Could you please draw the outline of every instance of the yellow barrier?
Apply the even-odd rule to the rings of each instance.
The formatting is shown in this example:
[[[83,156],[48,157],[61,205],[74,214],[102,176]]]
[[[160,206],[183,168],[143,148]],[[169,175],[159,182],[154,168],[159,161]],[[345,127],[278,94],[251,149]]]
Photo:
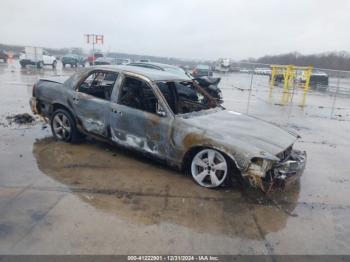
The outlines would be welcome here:
[[[276,77],[282,78],[281,81],[283,81],[283,90],[282,103],[285,104],[289,102],[291,92],[289,92],[296,80],[302,80],[303,85],[300,86],[304,88],[304,98],[302,104],[304,107],[306,95],[310,87],[310,80],[313,69],[313,66],[308,66],[282,65],[271,65],[270,93],[270,97],[272,94],[272,89],[275,87]],[[300,79],[297,79],[297,76],[300,76]]]

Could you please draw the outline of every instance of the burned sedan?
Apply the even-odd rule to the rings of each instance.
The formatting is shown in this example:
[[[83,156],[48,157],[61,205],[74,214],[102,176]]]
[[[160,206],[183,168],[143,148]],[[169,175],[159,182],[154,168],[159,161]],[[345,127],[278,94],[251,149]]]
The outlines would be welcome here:
[[[306,163],[306,153],[294,149],[293,144],[299,136],[295,134],[263,121],[234,111],[229,111],[211,100],[205,91],[189,79],[184,79],[170,72],[154,70],[140,67],[120,66],[101,66],[85,69],[66,79],[40,79],[33,87],[33,96],[30,101],[33,112],[49,119],[54,137],[65,142],[75,142],[83,135],[88,135],[97,139],[108,141],[118,145],[148,154],[182,170],[187,170],[198,184],[205,187],[214,188],[231,182],[233,178],[266,191],[275,186],[282,186],[297,179],[303,171]]]

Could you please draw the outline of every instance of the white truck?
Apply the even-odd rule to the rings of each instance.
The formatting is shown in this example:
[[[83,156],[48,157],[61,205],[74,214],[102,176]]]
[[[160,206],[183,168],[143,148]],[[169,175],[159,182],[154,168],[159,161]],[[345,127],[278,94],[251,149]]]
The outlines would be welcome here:
[[[221,73],[226,73],[230,71],[230,67],[231,63],[230,59],[221,58],[219,59],[218,60],[215,65],[214,70]]]
[[[57,65],[57,61],[55,57],[48,54],[48,52],[39,47],[25,47],[24,53],[21,53],[19,62],[22,68],[26,67],[28,65],[33,65],[37,67],[37,68],[41,68],[45,65],[50,65],[54,69],[55,69]]]

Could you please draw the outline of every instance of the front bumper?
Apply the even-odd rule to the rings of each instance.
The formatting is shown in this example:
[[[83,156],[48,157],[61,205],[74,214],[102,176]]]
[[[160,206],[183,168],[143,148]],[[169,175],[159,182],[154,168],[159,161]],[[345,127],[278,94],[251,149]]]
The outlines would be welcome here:
[[[290,153],[286,159],[276,164],[266,172],[266,166],[262,165],[252,164],[250,166],[242,175],[251,187],[260,188],[264,192],[270,192],[271,189],[276,188],[282,188],[282,189],[298,180],[302,174],[305,168],[307,159],[306,152],[292,149]]]
[[[285,161],[276,165],[271,171],[272,173],[273,171],[273,178],[275,185],[283,187],[287,186],[293,183],[299,179],[303,172],[305,168],[307,159],[306,151],[292,150],[290,157]]]

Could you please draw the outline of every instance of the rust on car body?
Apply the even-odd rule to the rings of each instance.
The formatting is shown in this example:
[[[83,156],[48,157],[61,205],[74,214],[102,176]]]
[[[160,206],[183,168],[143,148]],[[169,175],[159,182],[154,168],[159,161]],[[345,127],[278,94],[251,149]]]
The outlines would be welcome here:
[[[179,79],[179,76],[167,72],[127,66],[100,66],[85,69],[66,79],[41,79],[34,85],[33,96],[30,101],[33,112],[51,119],[53,114],[59,109],[65,109],[74,119],[79,132],[89,134],[99,139],[106,140],[131,149],[143,152],[164,160],[171,165],[183,169],[186,158],[190,157],[201,148],[210,148],[225,155],[236,167],[242,177],[248,181],[251,186],[258,187],[266,191],[262,184],[273,181],[292,180],[289,178],[299,176],[305,167],[306,155],[291,148],[298,136],[274,125],[241,113],[227,110],[214,100],[196,83],[190,83],[188,79]],[[290,154],[285,159],[281,159],[280,155],[288,149]]]

